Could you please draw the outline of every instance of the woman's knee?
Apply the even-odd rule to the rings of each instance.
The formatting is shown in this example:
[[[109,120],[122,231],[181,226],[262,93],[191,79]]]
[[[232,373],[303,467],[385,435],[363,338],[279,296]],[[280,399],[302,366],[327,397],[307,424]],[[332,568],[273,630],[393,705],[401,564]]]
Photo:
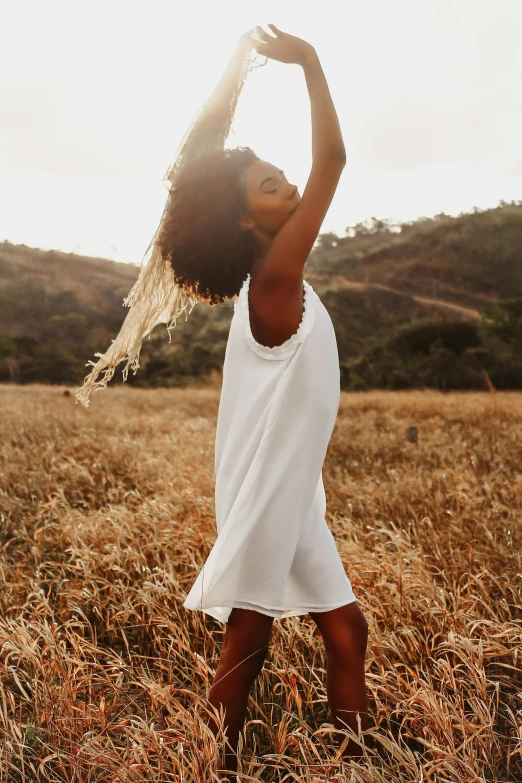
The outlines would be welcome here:
[[[230,616],[225,636],[222,655],[225,659],[228,666],[232,666],[239,675],[249,679],[255,679],[262,669],[269,650],[269,644],[273,622],[273,618],[267,616],[251,610],[239,610],[234,608]]]
[[[252,681],[259,675],[262,669],[268,653],[268,643],[256,648],[251,645],[238,644],[231,640],[225,649],[224,647],[219,661],[227,670],[230,676],[238,677],[243,680]]]
[[[362,655],[366,655],[369,632],[369,625],[367,620],[362,611],[353,624],[352,629],[352,636],[354,647],[356,647]]]
[[[315,613],[313,617],[321,632],[327,654],[343,658],[356,656],[365,657],[368,641],[368,622],[357,603],[353,603],[325,613]]]

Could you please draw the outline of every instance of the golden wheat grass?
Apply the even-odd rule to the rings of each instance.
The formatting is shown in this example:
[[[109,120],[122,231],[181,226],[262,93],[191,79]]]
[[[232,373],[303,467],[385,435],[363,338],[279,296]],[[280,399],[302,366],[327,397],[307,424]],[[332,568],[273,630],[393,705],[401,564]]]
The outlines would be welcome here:
[[[187,611],[181,605],[214,542],[214,436],[220,388],[154,390],[114,387],[95,397],[89,410],[79,407],[62,387],[0,385],[0,768],[3,781],[29,782],[192,783],[217,780],[218,744],[206,726],[206,698],[219,657],[224,626],[206,615]],[[342,764],[326,701],[324,647],[310,616],[275,621],[269,656],[251,694],[238,775],[241,781],[360,781],[378,783],[513,781],[522,779],[522,562],[522,393],[344,392],[324,468],[328,521],[370,629],[367,670],[372,725],[364,737],[364,759]],[[419,428],[417,443],[404,439],[410,425]]]

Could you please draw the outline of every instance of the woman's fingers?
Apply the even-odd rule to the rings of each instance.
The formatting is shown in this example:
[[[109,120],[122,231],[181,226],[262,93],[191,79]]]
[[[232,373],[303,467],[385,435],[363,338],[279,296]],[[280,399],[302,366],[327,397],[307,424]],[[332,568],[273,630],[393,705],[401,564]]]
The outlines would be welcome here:
[[[263,54],[267,44],[252,37],[250,37],[250,42],[252,47],[258,51],[258,53]]]
[[[257,33],[263,42],[266,43],[271,40],[273,40],[273,37],[271,36],[259,26],[258,26],[254,29],[256,29]]]

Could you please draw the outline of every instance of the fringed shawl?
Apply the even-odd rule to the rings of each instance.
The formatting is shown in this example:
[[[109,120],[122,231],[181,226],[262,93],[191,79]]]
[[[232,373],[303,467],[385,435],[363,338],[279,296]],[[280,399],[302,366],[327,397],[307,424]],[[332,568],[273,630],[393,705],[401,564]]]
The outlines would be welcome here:
[[[242,37],[220,83],[193,119],[178,148],[174,161],[169,167],[162,181],[170,192],[158,227],[142,261],[139,277],[122,303],[130,308],[118,335],[104,354],[95,353],[99,361],[88,361],[86,366],[92,365],[92,371],[85,377],[83,385],[75,393],[76,400],[88,408],[91,392],[104,388],[113,376],[116,366],[124,360],[123,381],[127,379],[129,367],[136,374],[143,339],[160,323],[165,323],[170,338],[178,316],[184,312],[190,314],[195,304],[204,301],[195,294],[189,294],[175,282],[174,275],[175,259],[163,259],[158,241],[172,202],[172,196],[179,174],[202,155],[224,149],[230,130],[238,99],[249,71],[267,63],[256,60],[259,56],[247,37],[260,38],[255,28]]]

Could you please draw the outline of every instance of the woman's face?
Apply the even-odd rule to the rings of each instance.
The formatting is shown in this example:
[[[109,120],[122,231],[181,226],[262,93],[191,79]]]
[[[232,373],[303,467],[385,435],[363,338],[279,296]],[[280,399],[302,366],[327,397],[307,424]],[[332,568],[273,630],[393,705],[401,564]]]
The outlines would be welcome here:
[[[287,221],[291,213],[297,206],[301,199],[296,186],[289,183],[283,171],[266,161],[258,160],[245,169],[244,174],[248,212],[241,220],[242,228],[273,237]]]

